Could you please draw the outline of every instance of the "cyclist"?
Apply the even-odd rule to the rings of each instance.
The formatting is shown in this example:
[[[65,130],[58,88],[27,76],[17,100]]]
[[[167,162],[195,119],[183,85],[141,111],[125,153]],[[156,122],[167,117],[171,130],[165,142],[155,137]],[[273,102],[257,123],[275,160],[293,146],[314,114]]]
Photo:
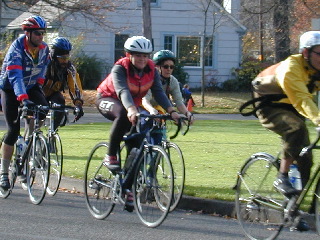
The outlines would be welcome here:
[[[69,90],[69,94],[73,102],[77,109],[75,112],[75,120],[78,120],[84,115],[82,107],[83,103],[83,92],[81,83],[79,75],[76,70],[74,66],[70,61],[70,52],[72,49],[72,45],[68,39],[63,37],[58,37],[53,39],[50,53],[51,61],[48,66],[45,82],[43,88],[46,98],[48,102],[50,101],[56,103],[64,105],[65,103],[65,99],[62,93],[67,85]],[[62,121],[64,116],[64,112],[57,112],[55,115],[54,127],[55,129],[59,126]]]
[[[22,29],[24,30],[24,34],[13,42],[5,56],[0,77],[1,98],[4,115],[8,130],[2,146],[2,155],[0,173],[0,188],[6,190],[10,188],[10,184],[8,178],[8,170],[14,149],[14,145],[20,132],[20,119],[17,119],[18,115],[18,108],[21,103],[25,106],[30,107],[35,104],[48,105],[42,90],[42,85],[44,82],[46,69],[49,62],[49,50],[47,44],[43,42],[43,38],[46,32],[47,25],[45,20],[40,16],[32,16],[25,19],[22,24]],[[40,116],[41,120],[45,118],[45,113]]]
[[[162,88],[158,73],[155,69],[153,62],[148,58],[152,51],[152,45],[149,40],[142,36],[134,36],[127,39],[124,45],[126,56],[116,62],[107,78],[97,87],[97,96],[96,105],[100,113],[105,117],[113,122],[111,129],[109,141],[109,149],[104,159],[104,165],[112,171],[120,169],[120,163],[117,158],[117,154],[124,134],[130,130],[131,126],[136,124],[137,119],[136,115],[140,110],[139,108],[143,98],[149,89],[158,103],[177,121],[179,116],[174,109]],[[133,207],[133,198],[130,190],[132,182],[126,186],[126,206]],[[139,147],[139,143],[132,143],[135,147]]]
[[[183,101],[180,85],[178,81],[172,74],[173,70],[175,66],[176,59],[174,53],[169,50],[161,50],[154,54],[153,59],[154,64],[155,62],[156,68],[160,74],[160,78],[162,85],[162,87],[168,97],[172,99],[174,104],[177,108],[179,112],[183,114],[191,120],[194,120],[193,114],[187,110],[186,106]],[[142,99],[142,104],[145,109],[151,114],[156,114],[165,112],[159,105],[152,97],[151,91],[148,91],[147,95]],[[154,144],[160,144],[161,140],[162,134],[152,133]]]
[[[289,180],[288,173],[289,167],[294,161],[297,162],[299,170],[301,174],[302,186],[305,186],[310,176],[310,172],[312,165],[312,157],[311,152],[302,158],[298,156],[302,148],[310,144],[309,135],[305,122],[305,118],[310,119],[315,125],[319,126],[320,122],[320,114],[317,106],[313,99],[312,93],[319,89],[320,71],[320,31],[307,31],[300,38],[300,54],[292,55],[285,60],[276,65],[273,69],[273,71],[278,88],[286,95],[280,101],[275,101],[271,104],[266,104],[260,109],[256,113],[262,125],[280,135],[283,141],[283,158],[282,156],[278,177],[274,183],[275,188],[280,192],[289,197],[299,192],[294,189]],[[265,88],[267,95],[269,91]]]

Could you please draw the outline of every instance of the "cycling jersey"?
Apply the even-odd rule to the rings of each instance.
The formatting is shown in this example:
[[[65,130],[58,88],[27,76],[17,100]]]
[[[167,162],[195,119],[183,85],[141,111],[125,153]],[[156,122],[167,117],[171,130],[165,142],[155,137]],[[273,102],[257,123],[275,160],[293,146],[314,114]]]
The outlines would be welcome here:
[[[34,60],[31,55],[28,51],[26,35],[23,35],[14,41],[10,47],[4,59],[4,60],[0,76],[0,88],[4,90],[8,90],[13,89],[16,96],[17,96],[17,100],[21,101],[25,99],[28,99],[27,90],[31,89],[35,85],[44,83],[46,69],[49,61],[49,50],[47,44],[43,42],[39,47],[38,58]]]

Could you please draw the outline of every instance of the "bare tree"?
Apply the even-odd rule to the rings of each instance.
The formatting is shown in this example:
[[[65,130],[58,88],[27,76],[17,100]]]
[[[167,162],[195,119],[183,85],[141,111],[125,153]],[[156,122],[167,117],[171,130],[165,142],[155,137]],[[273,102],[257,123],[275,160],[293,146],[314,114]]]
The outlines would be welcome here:
[[[16,10],[24,12],[28,9],[32,14],[38,14],[45,9],[47,14],[54,14],[58,20],[62,20],[68,16],[75,14],[83,18],[96,24],[101,28],[105,29],[114,28],[108,20],[108,12],[112,12],[116,11],[116,8],[123,7],[128,3],[128,1],[114,0],[40,0],[1,0],[4,6],[10,9]]]

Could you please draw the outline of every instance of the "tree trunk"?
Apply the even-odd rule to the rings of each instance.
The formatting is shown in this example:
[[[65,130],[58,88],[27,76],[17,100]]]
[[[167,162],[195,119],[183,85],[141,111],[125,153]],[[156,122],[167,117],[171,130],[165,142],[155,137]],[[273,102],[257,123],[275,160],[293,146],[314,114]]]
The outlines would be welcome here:
[[[283,60],[287,58],[290,54],[290,48],[289,27],[289,5],[288,0],[275,0],[276,4],[276,6],[274,10],[274,24],[275,38],[274,36],[275,42],[275,62],[278,62]]]

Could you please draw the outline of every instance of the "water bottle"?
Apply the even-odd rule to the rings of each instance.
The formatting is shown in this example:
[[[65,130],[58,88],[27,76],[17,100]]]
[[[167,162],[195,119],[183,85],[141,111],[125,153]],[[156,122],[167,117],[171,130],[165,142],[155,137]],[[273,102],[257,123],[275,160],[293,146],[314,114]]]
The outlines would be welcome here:
[[[291,183],[294,188],[298,190],[302,190],[301,176],[299,170],[298,172],[298,168],[297,165],[293,164],[291,165],[290,166],[289,177]]]
[[[20,135],[19,134],[18,139],[16,143],[16,148],[17,156],[19,157],[23,156],[24,152],[26,148],[26,144],[23,137]]]

